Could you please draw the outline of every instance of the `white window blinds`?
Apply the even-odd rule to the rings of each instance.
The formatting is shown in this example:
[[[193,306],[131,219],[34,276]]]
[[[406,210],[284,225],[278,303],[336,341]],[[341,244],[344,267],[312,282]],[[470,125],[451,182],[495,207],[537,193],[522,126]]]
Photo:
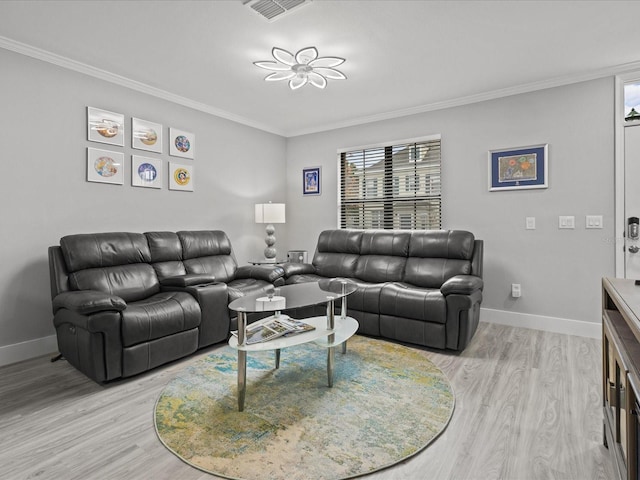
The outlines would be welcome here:
[[[441,142],[438,136],[424,140],[385,146],[370,147],[340,152],[340,228],[377,229],[441,229]]]

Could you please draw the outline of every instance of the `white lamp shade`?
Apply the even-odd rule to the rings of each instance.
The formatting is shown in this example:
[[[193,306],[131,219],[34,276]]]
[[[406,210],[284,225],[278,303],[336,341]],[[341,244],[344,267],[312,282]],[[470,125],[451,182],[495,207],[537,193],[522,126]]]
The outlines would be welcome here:
[[[285,223],[285,204],[281,203],[277,204],[271,203],[265,204],[255,204],[255,223],[265,223],[269,224],[278,223]]]

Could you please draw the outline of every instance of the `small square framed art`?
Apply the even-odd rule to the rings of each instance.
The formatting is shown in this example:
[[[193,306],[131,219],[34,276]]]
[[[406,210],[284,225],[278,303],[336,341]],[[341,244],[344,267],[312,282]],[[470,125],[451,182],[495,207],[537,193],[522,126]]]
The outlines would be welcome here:
[[[310,167],[308,168],[304,168],[302,177],[303,183],[303,195],[321,195],[321,167]]]

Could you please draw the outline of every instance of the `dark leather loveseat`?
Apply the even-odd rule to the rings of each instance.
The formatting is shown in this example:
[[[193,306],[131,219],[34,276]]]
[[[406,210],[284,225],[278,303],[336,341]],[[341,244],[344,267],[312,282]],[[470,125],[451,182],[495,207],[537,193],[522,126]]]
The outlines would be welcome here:
[[[172,232],[78,234],[62,237],[59,246],[48,247],[54,321],[60,353],[76,368],[98,383],[134,375],[190,354],[203,347],[227,340],[231,321],[227,303],[244,294],[261,293],[283,283],[281,267],[238,266],[228,236],[223,231],[184,231]]]
[[[483,286],[482,273],[483,241],[475,239],[472,233],[464,231],[327,230],[320,233],[312,264],[284,264],[286,284],[314,281],[324,278],[340,277],[349,279],[357,285],[357,291],[348,297],[348,314],[360,321],[359,333],[441,349],[463,350],[472,338],[478,325]]]

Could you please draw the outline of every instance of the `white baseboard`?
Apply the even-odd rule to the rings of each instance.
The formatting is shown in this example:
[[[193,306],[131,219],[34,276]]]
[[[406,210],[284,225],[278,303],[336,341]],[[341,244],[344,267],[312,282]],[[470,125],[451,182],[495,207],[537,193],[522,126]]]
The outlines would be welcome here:
[[[0,366],[6,365],[41,356],[49,354],[54,354],[57,350],[57,342],[56,335],[49,336],[6,346],[0,346]]]
[[[596,323],[536,315],[481,308],[480,321],[507,325],[517,327],[527,328],[552,332],[601,339],[601,323]],[[0,366],[6,365],[48,354],[54,354],[57,350],[57,340],[55,335],[0,347]]]
[[[575,320],[521,313],[481,308],[480,315],[480,321],[491,323],[495,323],[512,326],[552,332],[598,339],[602,338],[602,327],[601,323],[597,323]]]

